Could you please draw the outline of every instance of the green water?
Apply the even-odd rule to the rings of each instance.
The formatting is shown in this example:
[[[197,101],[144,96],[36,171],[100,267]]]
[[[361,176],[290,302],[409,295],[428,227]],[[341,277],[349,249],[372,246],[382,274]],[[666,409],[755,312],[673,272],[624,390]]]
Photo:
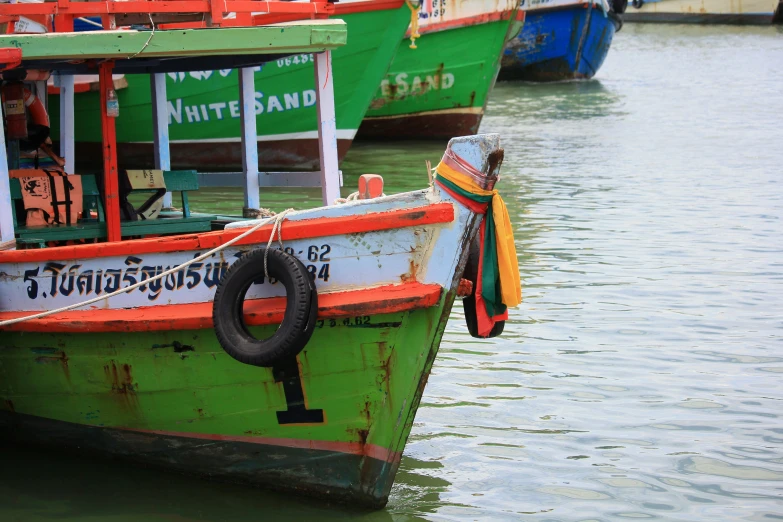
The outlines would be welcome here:
[[[783,30],[770,28],[627,26],[617,37],[597,80],[550,85],[504,84],[494,90],[481,131],[502,133],[507,155],[499,185],[514,220],[525,301],[512,313],[503,338],[481,341],[468,337],[459,306],[455,308],[413,429],[387,509],[376,513],[361,513],[266,492],[61,455],[0,448],[0,521],[171,521],[175,522],[283,520],[498,520],[583,521],[592,520],[769,521],[783,519],[783,383],[783,199],[781,149],[783,142]],[[427,143],[362,144],[355,145],[343,165],[347,193],[362,172],[383,174],[389,193],[427,186],[424,160],[438,161],[444,145]],[[239,190],[212,190],[192,197],[198,210],[238,213],[242,205]],[[273,210],[319,204],[317,192],[286,191],[269,198]]]

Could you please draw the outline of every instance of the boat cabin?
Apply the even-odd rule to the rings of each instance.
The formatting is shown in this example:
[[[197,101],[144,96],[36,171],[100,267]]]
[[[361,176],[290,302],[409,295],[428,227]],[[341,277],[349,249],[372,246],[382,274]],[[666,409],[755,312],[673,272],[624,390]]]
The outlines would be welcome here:
[[[341,176],[337,164],[337,144],[330,51],[346,43],[346,26],[341,20],[314,19],[252,26],[286,18],[327,16],[331,6],[328,2],[221,2],[218,7],[210,2],[179,1],[175,3],[128,1],[73,2],[64,0],[54,3],[0,5],[0,23],[34,15],[51,18],[59,32],[0,35],[0,65],[3,82],[4,115],[0,123],[0,249],[44,247],[65,242],[113,242],[131,238],[201,232],[219,229],[231,221],[260,217],[260,186],[321,186],[324,206],[332,204],[340,197]],[[198,189],[197,171],[172,171],[169,150],[166,72],[238,68],[239,107],[243,154],[244,194],[243,218],[195,213],[189,207],[188,193]],[[254,67],[299,53],[312,53],[315,58],[315,84],[319,132],[320,172],[259,172],[255,110]],[[118,110],[113,74],[149,74],[154,128],[154,170],[137,170],[117,162],[115,120]],[[97,72],[100,95],[103,170],[98,172],[76,172],[74,152],[74,77]],[[47,139],[39,137],[37,124],[49,123],[33,113],[36,100],[33,80],[44,86],[36,92],[45,97],[45,78],[52,74],[60,95],[60,154],[47,150]],[[50,168],[20,168],[19,151],[22,140],[51,155],[56,165]],[[74,18],[104,13],[104,28],[148,20],[146,26],[72,33]],[[200,20],[210,19],[212,27],[192,29],[194,12]]]

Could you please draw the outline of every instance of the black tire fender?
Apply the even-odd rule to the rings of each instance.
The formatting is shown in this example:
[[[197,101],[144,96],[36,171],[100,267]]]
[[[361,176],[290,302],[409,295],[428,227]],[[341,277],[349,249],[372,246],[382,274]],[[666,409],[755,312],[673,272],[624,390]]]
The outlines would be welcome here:
[[[492,338],[501,335],[504,329],[505,321],[498,321],[494,326],[488,336],[484,337],[478,334],[478,322],[476,308],[476,299],[475,295],[477,289],[478,271],[480,252],[480,245],[478,233],[470,245],[468,258],[462,278],[470,280],[473,284],[471,294],[463,299],[463,306],[466,324],[468,328],[470,335],[475,338]]]
[[[295,357],[308,343],[314,331],[318,307],[316,285],[304,265],[295,257],[277,249],[270,249],[268,253],[268,275],[282,283],[286,291],[286,308],[283,321],[272,336],[263,340],[256,339],[248,330],[243,314],[243,304],[248,290],[255,281],[264,276],[264,259],[266,248],[259,248],[244,255],[230,267],[218,285],[213,302],[213,322],[217,339],[228,355],[245,364],[264,367],[270,367],[284,359]]]

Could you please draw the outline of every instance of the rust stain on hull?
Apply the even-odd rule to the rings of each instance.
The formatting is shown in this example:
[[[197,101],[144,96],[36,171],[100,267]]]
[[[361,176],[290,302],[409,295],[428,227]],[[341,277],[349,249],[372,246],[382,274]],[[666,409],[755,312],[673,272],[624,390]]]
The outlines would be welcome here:
[[[138,383],[133,383],[132,368],[129,364],[123,364],[119,365],[113,360],[108,364],[104,366],[104,372],[107,382],[111,388],[111,395],[117,398],[121,405],[127,409],[138,410],[138,395],[137,397]]]
[[[36,363],[41,364],[48,364],[57,363],[61,365],[64,374],[67,380],[70,381],[70,376],[69,361],[68,357],[64,351],[54,351],[49,355],[42,355],[35,358]]]

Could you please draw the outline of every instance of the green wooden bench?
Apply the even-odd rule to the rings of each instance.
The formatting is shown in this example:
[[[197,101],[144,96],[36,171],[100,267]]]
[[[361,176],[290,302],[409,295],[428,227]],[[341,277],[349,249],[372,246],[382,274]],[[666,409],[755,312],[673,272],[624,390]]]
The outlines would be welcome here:
[[[33,227],[17,226],[16,214],[14,212],[14,224],[18,243],[25,245],[36,245],[43,247],[48,241],[57,241],[105,238],[107,234],[105,218],[100,191],[94,175],[82,175],[83,205],[84,211],[93,210],[97,211],[97,218],[86,218],[73,225],[53,225]],[[164,171],[164,178],[168,192],[180,192],[182,200],[182,217],[159,218],[155,220],[125,221],[121,223],[121,232],[124,237],[202,232],[211,230],[212,215],[204,215],[192,216],[190,211],[187,192],[198,189],[197,171]],[[14,205],[23,199],[19,179],[10,179],[11,197]]]

